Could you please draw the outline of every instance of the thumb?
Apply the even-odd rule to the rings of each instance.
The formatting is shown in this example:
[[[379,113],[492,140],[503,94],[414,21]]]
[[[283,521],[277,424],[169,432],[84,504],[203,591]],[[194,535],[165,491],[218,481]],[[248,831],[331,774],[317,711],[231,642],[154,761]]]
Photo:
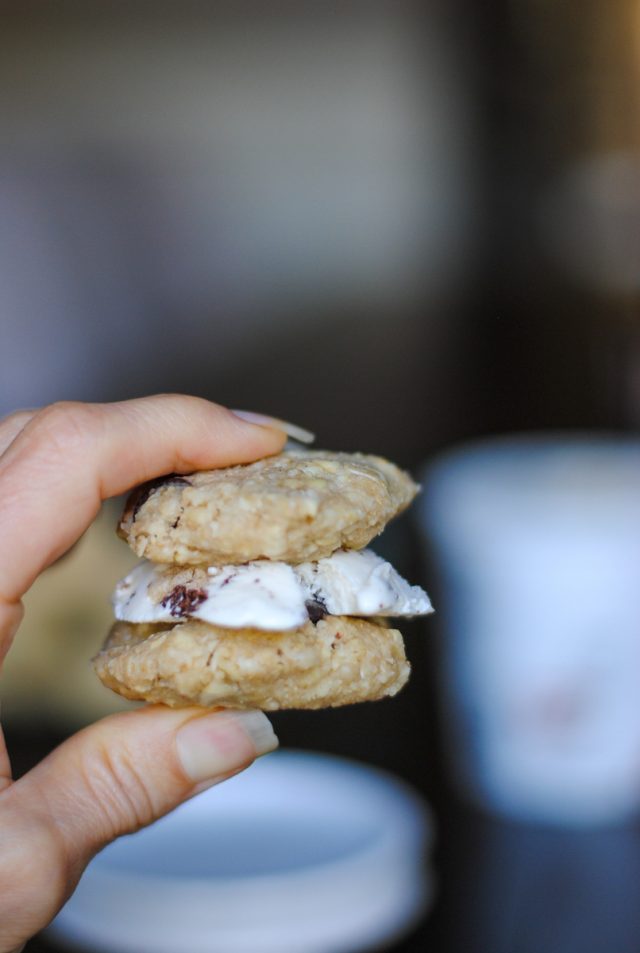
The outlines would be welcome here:
[[[31,771],[0,794],[0,840],[4,854],[0,872],[0,951],[6,938],[17,945],[47,924],[71,893],[87,863],[98,850],[120,834],[132,832],[162,816],[190,796],[244,769],[258,756],[277,748],[277,738],[263,712],[221,710],[203,714],[201,709],[173,710],[158,706],[108,717],[69,739]]]

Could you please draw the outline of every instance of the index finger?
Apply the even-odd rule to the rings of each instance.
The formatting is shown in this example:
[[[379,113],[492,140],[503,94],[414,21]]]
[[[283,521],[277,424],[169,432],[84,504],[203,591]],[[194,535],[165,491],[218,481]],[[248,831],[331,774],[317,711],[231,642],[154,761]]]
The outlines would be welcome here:
[[[281,431],[245,421],[227,409],[204,400],[187,396],[164,395],[111,404],[57,403],[35,414],[0,458],[0,637],[4,607],[6,625],[15,624],[17,603],[40,572],[68,549],[81,535],[96,516],[102,500],[118,494],[143,481],[171,472],[185,472],[248,462],[280,451],[286,438]]]

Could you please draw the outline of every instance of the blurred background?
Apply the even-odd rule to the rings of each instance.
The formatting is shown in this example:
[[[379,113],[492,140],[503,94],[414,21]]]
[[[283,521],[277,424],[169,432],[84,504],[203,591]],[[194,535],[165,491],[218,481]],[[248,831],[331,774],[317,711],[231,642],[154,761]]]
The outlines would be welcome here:
[[[471,439],[514,432],[594,432],[632,436],[640,421],[640,9],[630,0],[491,0],[345,0],[340,4],[279,0],[130,0],[126,2],[0,2],[0,414],[61,399],[108,400],[178,390],[293,420],[317,433],[319,447],[381,453],[420,474],[442,452]],[[435,620],[403,626],[415,676],[397,700],[317,714],[282,713],[274,719],[283,745],[343,754],[397,773],[428,798],[436,814],[438,896],[429,918],[393,949],[527,953],[637,951],[640,839],[635,825],[577,832],[497,819],[463,804],[449,779],[447,734],[442,731],[448,587],[434,547],[413,519],[403,516],[375,545],[406,576],[427,586],[439,611]],[[45,574],[28,597],[26,622],[7,663],[2,684],[3,716],[16,767],[23,770],[68,732],[121,704],[95,682],[88,663],[110,623],[108,593],[134,559],[113,535],[118,503],[107,508],[73,554]],[[54,950],[53,941],[38,939],[27,950]]]

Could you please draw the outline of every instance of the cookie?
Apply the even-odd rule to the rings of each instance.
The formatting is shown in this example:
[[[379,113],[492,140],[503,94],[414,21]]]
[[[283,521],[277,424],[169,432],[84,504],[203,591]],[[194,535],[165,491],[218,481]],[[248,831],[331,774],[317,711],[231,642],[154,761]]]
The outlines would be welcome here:
[[[228,629],[193,620],[174,625],[115,623],[103,649],[94,660],[96,672],[105,685],[126,697],[176,707],[191,706],[263,709],[267,711],[292,708],[315,709],[378,699],[396,694],[408,679],[410,668],[406,659],[401,633],[377,623],[354,618],[328,616],[314,625],[311,621],[295,630],[271,632],[255,629]]]
[[[294,564],[321,559],[340,549],[362,549],[381,531],[389,520],[407,507],[419,489],[410,476],[386,460],[375,456],[317,451],[290,451],[246,465],[185,475],[172,475],[139,487],[129,499],[119,530],[136,554],[159,563],[211,566],[244,563],[258,559],[270,559]]]

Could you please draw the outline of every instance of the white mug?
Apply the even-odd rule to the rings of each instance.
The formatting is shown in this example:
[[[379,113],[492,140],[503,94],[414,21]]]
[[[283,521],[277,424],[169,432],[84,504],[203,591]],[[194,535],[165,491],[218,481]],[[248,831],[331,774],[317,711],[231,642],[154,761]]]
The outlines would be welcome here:
[[[597,824],[622,821],[640,810],[640,441],[588,435],[514,436],[467,446],[444,456],[425,472],[425,491],[420,511],[421,527],[439,562],[444,587],[437,607],[444,626],[443,646],[445,719],[454,773],[463,791],[483,806],[519,819],[572,824]]]

